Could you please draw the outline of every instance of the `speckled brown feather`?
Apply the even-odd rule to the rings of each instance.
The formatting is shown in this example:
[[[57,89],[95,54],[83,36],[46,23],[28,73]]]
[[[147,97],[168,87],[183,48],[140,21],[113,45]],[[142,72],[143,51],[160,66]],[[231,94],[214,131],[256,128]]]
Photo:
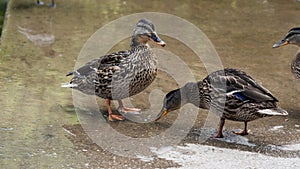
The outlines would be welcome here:
[[[136,94],[142,91],[153,82],[157,74],[157,67],[156,69],[157,62],[156,58],[149,47],[145,45],[141,45],[129,51],[123,51],[104,56],[98,59],[92,61],[83,66],[73,73],[75,75],[70,82],[79,85],[73,88],[81,91],[87,94],[95,94],[101,98],[110,99],[114,99],[119,100]]]

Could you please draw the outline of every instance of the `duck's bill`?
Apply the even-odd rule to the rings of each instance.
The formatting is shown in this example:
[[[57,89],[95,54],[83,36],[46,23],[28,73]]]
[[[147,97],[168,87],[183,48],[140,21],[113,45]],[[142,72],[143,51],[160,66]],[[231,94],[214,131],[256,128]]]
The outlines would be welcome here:
[[[157,42],[155,43],[161,46],[164,47],[166,46],[166,43],[163,41],[159,41],[161,42]]]
[[[155,31],[153,34],[152,32],[151,38],[155,43],[163,47],[167,45],[166,44],[162,39],[161,40]]]
[[[288,41],[284,40],[282,40],[278,42],[273,45],[272,48],[277,48],[288,44]]]
[[[168,114],[168,111],[167,110],[163,108],[159,114],[157,116],[155,120],[156,121],[160,120],[161,118]]]

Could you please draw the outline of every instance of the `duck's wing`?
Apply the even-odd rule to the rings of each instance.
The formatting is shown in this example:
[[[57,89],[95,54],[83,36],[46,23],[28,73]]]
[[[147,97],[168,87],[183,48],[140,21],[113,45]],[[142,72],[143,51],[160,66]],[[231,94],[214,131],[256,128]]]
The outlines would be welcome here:
[[[261,102],[264,101],[278,101],[272,94],[271,92],[259,84],[251,77],[244,72],[240,70],[226,68],[228,69],[221,70],[213,73],[208,76],[209,81],[214,88],[219,88],[219,91],[225,91],[227,96],[229,96],[233,95],[237,98],[243,101]]]
[[[124,59],[130,55],[130,52],[128,51],[121,51],[107,55],[101,57],[90,61],[83,66],[78,69],[67,74],[67,76],[71,75],[80,76],[88,76],[92,73],[90,72],[95,72],[98,74],[104,73],[106,74],[109,70],[113,70],[118,69],[118,67],[123,60]],[[112,72],[110,71],[110,73],[114,73]]]
[[[240,95],[255,102],[272,101],[278,102],[276,101],[278,101],[272,94],[272,93],[261,85],[256,82],[252,77],[248,75],[244,72],[240,70],[234,69],[225,69],[225,74],[226,78],[230,79],[230,82],[228,86],[229,89],[234,89],[236,92],[237,90],[236,95]]]
[[[126,59],[126,57],[130,56],[130,53],[126,51],[119,51],[121,52],[114,53],[107,55],[101,57],[90,61],[83,66],[76,70],[67,74],[66,76],[73,75],[73,77],[69,83],[65,83],[60,86],[67,87],[77,89],[87,94],[93,94],[97,93],[101,91],[101,97],[110,97],[111,90],[112,86],[111,84],[115,73],[119,71],[125,66],[120,66],[125,62],[121,59]]]
[[[130,51],[118,51],[120,52],[113,53],[109,55],[107,55],[103,57],[101,57],[101,59],[100,63],[99,68],[104,67],[111,66],[115,66],[120,64],[124,59],[128,57],[131,53]]]

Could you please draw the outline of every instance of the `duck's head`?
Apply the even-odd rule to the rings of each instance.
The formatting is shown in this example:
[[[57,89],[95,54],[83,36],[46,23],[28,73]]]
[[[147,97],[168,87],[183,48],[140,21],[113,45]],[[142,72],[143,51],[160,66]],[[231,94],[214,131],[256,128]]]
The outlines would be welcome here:
[[[155,120],[156,121],[157,121],[163,117],[169,113],[167,112],[173,111],[179,109],[184,105],[188,103],[191,103],[199,107],[200,96],[198,94],[200,89],[198,85],[198,83],[188,82],[190,83],[187,83],[182,87],[178,89],[171,91],[164,97],[163,106],[160,112],[157,116]]]
[[[162,46],[163,48],[166,44],[163,40],[159,38],[159,37],[155,31],[155,27],[153,23],[150,20],[146,19],[142,19],[138,21],[135,28],[133,32],[131,43],[131,47],[134,47],[143,44],[147,44],[148,41],[151,40],[155,42],[156,44]]]
[[[165,97],[163,102],[163,106],[160,112],[157,116],[155,120],[156,121],[157,121],[166,115],[171,111],[173,111],[179,109],[182,105],[186,103],[186,99],[184,98],[182,98],[181,90],[179,88],[168,93]]]
[[[300,47],[300,27],[294,27],[296,28],[292,28],[283,39],[273,45],[273,48],[277,48],[288,44],[292,44],[296,45]]]

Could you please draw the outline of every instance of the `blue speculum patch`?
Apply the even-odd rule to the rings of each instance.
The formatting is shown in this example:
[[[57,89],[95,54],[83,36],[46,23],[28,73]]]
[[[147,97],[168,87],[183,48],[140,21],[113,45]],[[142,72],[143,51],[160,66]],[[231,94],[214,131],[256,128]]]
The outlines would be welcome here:
[[[240,99],[244,101],[250,100],[249,99],[240,93],[235,93],[232,95],[234,95]]]

